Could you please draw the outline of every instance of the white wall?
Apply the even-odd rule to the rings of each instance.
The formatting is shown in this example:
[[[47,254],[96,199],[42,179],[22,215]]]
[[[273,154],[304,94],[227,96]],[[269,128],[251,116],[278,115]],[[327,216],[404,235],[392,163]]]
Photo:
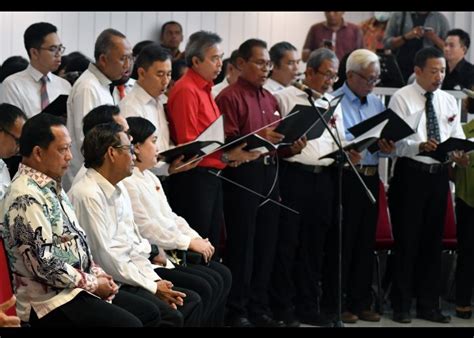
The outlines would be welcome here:
[[[180,22],[183,26],[185,36],[185,40],[180,49],[184,49],[187,37],[194,32],[202,29],[217,32],[223,39],[223,47],[226,57],[245,40],[252,37],[265,40],[270,46],[279,41],[289,41],[301,51],[307,31],[312,24],[324,20],[324,12],[0,12],[0,34],[2,41],[0,45],[0,62],[12,55],[20,55],[27,57],[23,44],[23,33],[30,24],[41,21],[47,21],[57,26],[59,35],[63,43],[67,47],[66,54],[78,50],[92,58],[94,43],[97,36],[103,29],[111,27],[117,29],[125,34],[133,45],[142,40],[149,39],[157,39],[158,28],[166,21],[173,20]],[[357,23],[371,16],[371,12],[346,12],[345,19]]]

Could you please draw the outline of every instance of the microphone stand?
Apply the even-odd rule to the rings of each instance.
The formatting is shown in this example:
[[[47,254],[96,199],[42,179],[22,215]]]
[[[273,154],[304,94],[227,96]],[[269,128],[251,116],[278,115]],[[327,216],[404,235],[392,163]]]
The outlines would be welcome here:
[[[347,162],[350,166],[352,170],[358,178],[366,193],[370,201],[375,204],[376,200],[371,192],[368,188],[346,152],[343,148],[341,142],[336,137],[317,106],[314,103],[312,99],[313,95],[311,88],[303,90],[308,96],[308,100],[318,115],[325,128],[331,136],[338,149],[338,154],[336,157],[336,163],[338,167],[338,186],[337,221],[338,250],[337,269],[337,300],[336,319],[334,323],[334,327],[344,327],[341,317],[342,285],[342,222],[343,216],[342,193],[342,180],[344,163]]]

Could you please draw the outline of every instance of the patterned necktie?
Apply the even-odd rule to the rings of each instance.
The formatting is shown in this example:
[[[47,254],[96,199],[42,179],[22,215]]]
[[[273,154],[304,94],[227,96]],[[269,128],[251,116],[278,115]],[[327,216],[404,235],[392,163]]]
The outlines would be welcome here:
[[[426,101],[425,106],[426,118],[427,134],[428,140],[430,139],[434,139],[439,142],[440,142],[440,134],[439,127],[437,119],[432,100],[433,96],[433,92],[427,92],[425,93]]]
[[[44,76],[40,78],[41,84],[40,94],[41,102],[41,109],[44,110],[49,104],[49,99],[47,91],[47,83],[48,79],[47,76]]]

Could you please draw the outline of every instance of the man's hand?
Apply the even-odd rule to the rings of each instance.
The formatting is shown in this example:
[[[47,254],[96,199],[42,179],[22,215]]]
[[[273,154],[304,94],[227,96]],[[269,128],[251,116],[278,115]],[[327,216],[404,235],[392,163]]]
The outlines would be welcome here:
[[[261,154],[259,151],[247,151],[242,148],[245,148],[247,144],[245,143],[244,143],[226,152],[226,154],[230,162],[229,165],[233,167],[235,167],[245,162],[249,162],[254,160],[258,158]]]
[[[192,163],[189,163],[193,160],[199,156],[197,155],[196,155],[188,160],[187,161],[183,161],[184,157],[184,155],[182,155],[173,160],[168,169],[168,173],[171,175],[176,173],[183,172],[190,170],[196,167],[202,159],[199,160]]]
[[[8,309],[14,306],[16,302],[16,298],[14,294],[9,300],[1,304],[0,305],[0,327],[20,327],[20,318],[16,316],[10,316],[5,313]]]
[[[393,141],[389,141],[385,139],[381,139],[378,141],[378,145],[379,147],[381,152],[388,154],[389,154],[395,151],[396,147],[394,142]]]
[[[274,131],[275,127],[268,127],[258,132],[258,135],[264,138],[274,144],[276,144],[280,142],[284,139],[284,135],[281,134]]]
[[[177,305],[182,306],[184,302],[183,298],[186,298],[186,294],[178,291],[172,290],[173,285],[170,281],[164,280],[159,280],[157,283],[157,290],[155,295],[159,297],[160,299],[164,301],[174,309],[177,309]]]
[[[467,154],[463,151],[453,151],[451,155],[451,159],[459,166],[463,168],[466,168],[469,164],[469,155]]]
[[[201,238],[193,238],[190,242],[188,249],[199,253],[202,254],[204,259],[206,263],[209,262],[213,255],[215,251],[215,249],[211,243],[210,242],[208,238],[203,239]]]
[[[306,136],[303,136],[292,144],[290,147],[291,152],[293,155],[300,154],[303,148],[305,148],[307,144],[307,140]]]
[[[361,153],[357,152],[357,151],[353,149],[348,152],[348,155],[350,159],[353,164],[358,164],[362,158]]]
[[[157,255],[152,259],[152,263],[158,265],[165,267],[167,264],[167,257],[165,251],[160,247],[158,247],[158,255]]]
[[[112,300],[115,296],[116,293],[118,293],[118,287],[113,280],[111,276],[105,274],[103,275],[98,276],[97,275],[98,285],[97,289],[93,293],[98,296],[102,299],[107,300]]]
[[[419,145],[419,151],[422,152],[431,152],[436,150],[438,145],[438,143],[435,139],[431,139],[426,142],[421,142]]]

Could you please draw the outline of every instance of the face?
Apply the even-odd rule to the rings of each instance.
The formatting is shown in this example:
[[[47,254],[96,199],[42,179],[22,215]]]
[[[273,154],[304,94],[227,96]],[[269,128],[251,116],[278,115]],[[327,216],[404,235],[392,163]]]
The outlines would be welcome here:
[[[34,67],[44,74],[56,71],[59,67],[61,63],[61,58],[64,51],[64,48],[57,34],[58,33],[50,33],[44,38],[42,43],[39,49],[34,48],[30,49],[30,53],[31,63]]]
[[[325,14],[326,20],[328,25],[330,26],[334,26],[342,24],[344,12],[338,11],[327,11],[329,12],[324,12]]]
[[[348,72],[347,79],[348,77],[348,85],[353,92],[360,98],[365,97],[372,92],[377,83],[379,82],[380,72],[375,63],[371,63],[368,67],[357,72],[353,71]]]
[[[241,77],[245,79],[257,87],[260,87],[264,85],[273,66],[272,62],[270,60],[269,54],[266,48],[256,46],[252,48],[252,53],[250,58],[246,61],[239,57],[238,60],[239,67],[241,70]]]
[[[132,48],[130,44],[127,39],[116,36],[113,36],[112,39],[113,45],[107,53],[100,55],[99,60],[99,66],[101,70],[111,81],[115,81],[125,77],[130,77],[132,67],[133,59],[132,52]]]
[[[444,51],[444,55],[446,59],[448,62],[453,61],[458,61],[464,58],[464,57],[466,53],[466,48],[461,43],[459,36],[448,36],[445,41]]]
[[[47,149],[38,148],[39,156],[44,173],[54,179],[59,180],[65,173],[69,166],[69,162],[72,160],[71,146],[71,139],[65,126],[60,125],[51,127],[51,130],[54,136],[54,140],[49,145]]]
[[[25,122],[25,120],[21,118],[17,118],[14,123],[12,127],[8,130],[0,131],[0,158],[9,158],[19,153],[19,139],[21,135],[22,128]]]
[[[415,66],[416,81],[421,87],[427,91],[432,92],[440,88],[445,76],[446,66],[446,62],[444,58],[431,58],[426,61],[425,67],[421,68]]]
[[[290,85],[294,81],[296,80],[298,73],[298,68],[300,60],[297,51],[286,51],[283,58],[280,60],[280,64],[278,65],[275,64],[274,68],[272,72],[272,76],[278,79],[280,83],[286,86]]]
[[[171,75],[172,65],[169,59],[165,61],[156,61],[146,70],[140,67],[138,70],[138,83],[153,97],[157,97],[165,92],[171,80]]]
[[[141,162],[138,164],[145,169],[151,169],[157,164],[158,150],[156,143],[157,143],[157,136],[153,134],[148,137],[143,143],[136,143],[135,149],[137,156]]]
[[[306,82],[308,86],[320,93],[323,94],[333,87],[334,82],[338,80],[337,79],[338,63],[334,61],[329,59],[324,59],[317,70],[311,68],[307,68],[306,73]]]
[[[175,24],[170,24],[165,27],[165,29],[163,33],[162,34],[161,43],[165,46],[172,49],[179,49],[180,44],[183,40],[183,36],[182,31],[179,25]]]
[[[215,45],[208,48],[205,53],[204,60],[202,61],[197,57],[193,57],[193,69],[208,81],[213,81],[218,76],[221,71],[223,63],[223,53],[219,45]]]
[[[129,126],[127,120],[122,115],[118,114],[119,115],[114,115],[113,118],[116,123],[122,126],[125,133],[128,133],[129,130]]]
[[[114,153],[114,169],[116,174],[122,179],[132,175],[134,164],[135,156],[132,152],[133,146],[129,138],[125,132],[119,132],[120,146],[112,148]]]

